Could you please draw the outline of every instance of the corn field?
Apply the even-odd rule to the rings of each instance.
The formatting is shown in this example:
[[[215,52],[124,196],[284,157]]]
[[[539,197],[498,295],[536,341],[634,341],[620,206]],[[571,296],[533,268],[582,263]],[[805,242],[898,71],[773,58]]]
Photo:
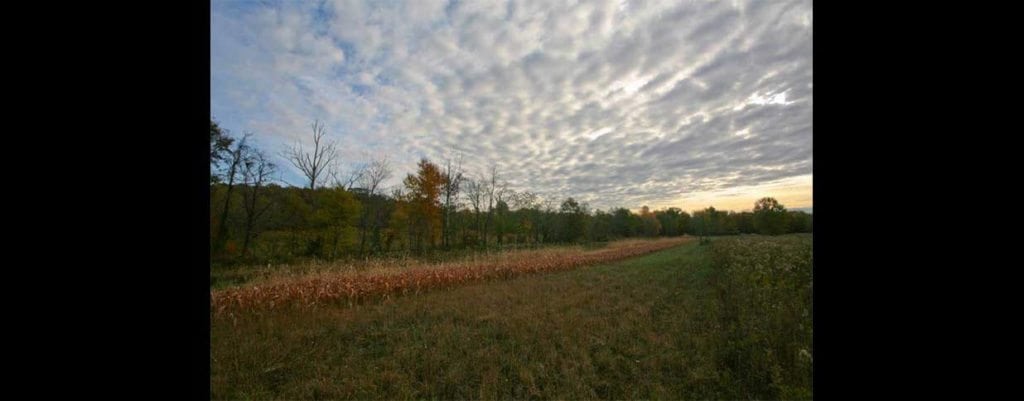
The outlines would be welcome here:
[[[229,314],[245,310],[261,310],[291,307],[312,308],[338,302],[356,303],[398,295],[413,294],[423,291],[489,280],[507,279],[526,274],[567,270],[584,266],[621,260],[662,250],[691,241],[691,236],[649,241],[631,241],[592,251],[585,251],[579,248],[505,253],[500,257],[477,261],[472,260],[432,265],[421,265],[405,269],[350,273],[327,273],[304,277],[273,281],[250,286],[215,290],[211,291],[211,312],[216,315]]]

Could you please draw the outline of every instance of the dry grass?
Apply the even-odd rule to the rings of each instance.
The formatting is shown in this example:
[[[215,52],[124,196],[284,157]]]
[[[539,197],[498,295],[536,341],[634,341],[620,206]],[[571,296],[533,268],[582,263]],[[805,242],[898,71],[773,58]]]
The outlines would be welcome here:
[[[432,264],[409,260],[371,261],[361,265],[343,264],[306,266],[302,275],[290,274],[266,277],[256,285],[211,291],[211,311],[215,314],[232,313],[243,310],[258,310],[291,307],[313,308],[333,302],[344,301],[356,303],[371,299],[387,298],[395,294],[417,293],[425,290],[487,280],[509,278],[524,274],[574,269],[578,267],[621,260],[669,248],[691,241],[691,236],[653,240],[632,240],[615,242],[605,248],[589,251],[579,247],[516,251],[494,254],[483,254],[452,262]]]
[[[711,269],[705,256],[708,247],[700,247],[694,242],[623,261],[549,273],[525,275],[512,280],[494,280],[349,306],[339,302],[319,308],[286,308],[216,316],[211,318],[211,400],[300,400],[304,399],[405,400],[517,400],[540,399],[583,400],[610,399],[744,399],[731,389],[739,387],[717,369],[714,350],[708,347],[717,332],[710,321],[699,319],[700,311],[716,300],[702,278]]]

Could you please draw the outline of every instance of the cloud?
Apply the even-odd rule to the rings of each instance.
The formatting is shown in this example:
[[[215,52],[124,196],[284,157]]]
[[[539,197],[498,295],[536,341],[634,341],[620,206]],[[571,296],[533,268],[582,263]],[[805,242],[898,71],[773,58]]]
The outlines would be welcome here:
[[[367,153],[388,153],[399,170],[390,184],[396,186],[422,156],[438,161],[454,150],[465,154],[467,168],[478,173],[494,163],[517,189],[534,191],[554,200],[572,195],[598,208],[646,204],[688,208],[687,202],[732,188],[755,188],[812,174],[812,110],[811,5],[809,1],[742,1],[736,2],[672,1],[368,1],[346,1],[269,3],[213,1],[211,46],[211,113],[234,131],[250,131],[271,151],[308,139],[312,120],[325,120],[330,135],[341,144],[346,160],[357,161]],[[794,198],[810,203],[810,195]]]

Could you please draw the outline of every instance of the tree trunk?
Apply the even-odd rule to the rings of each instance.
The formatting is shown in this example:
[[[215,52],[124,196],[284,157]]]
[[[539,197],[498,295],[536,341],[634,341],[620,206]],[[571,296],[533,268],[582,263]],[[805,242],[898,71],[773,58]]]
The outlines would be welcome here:
[[[371,219],[369,219],[371,207],[367,207],[363,212],[361,220],[360,229],[360,244],[359,253],[360,257],[364,255],[366,242],[367,232],[369,228],[368,226]],[[372,203],[372,199],[368,199],[368,206]]]
[[[444,208],[442,218],[442,245],[443,249],[448,250],[448,216],[449,218],[448,209],[447,205]],[[445,203],[447,204],[447,199]]]
[[[253,222],[251,217],[247,218],[247,222],[244,236],[244,240],[242,248],[242,254],[243,256],[247,255],[248,249],[251,239],[252,232]]]
[[[486,248],[488,247],[488,239],[489,229],[491,217],[491,212],[488,212],[486,218],[484,219],[483,236],[483,247]]]
[[[217,241],[215,241],[215,250],[219,252],[223,250],[226,243],[227,231],[227,221],[231,197],[233,190],[233,176],[229,181],[226,191],[225,204],[222,210],[221,217],[217,233]]]

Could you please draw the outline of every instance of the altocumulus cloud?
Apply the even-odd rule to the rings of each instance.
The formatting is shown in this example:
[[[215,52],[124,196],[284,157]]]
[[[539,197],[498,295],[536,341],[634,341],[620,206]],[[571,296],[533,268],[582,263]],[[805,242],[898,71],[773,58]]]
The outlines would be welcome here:
[[[308,137],[313,119],[325,120],[329,134],[340,143],[345,161],[362,161],[370,154],[389,154],[400,176],[412,170],[420,157],[438,161],[455,151],[464,154],[467,170],[480,173],[493,162],[515,189],[529,189],[553,200],[572,195],[596,208],[654,206],[704,207],[687,202],[740,188],[778,188],[784,182],[809,182],[812,170],[812,37],[810,1],[467,1],[308,1],[267,2],[215,0],[212,5],[211,66],[212,114],[233,132],[252,131],[256,142],[273,153]],[[301,181],[283,159],[285,181]],[[793,207],[810,207],[810,186],[806,192]]]

